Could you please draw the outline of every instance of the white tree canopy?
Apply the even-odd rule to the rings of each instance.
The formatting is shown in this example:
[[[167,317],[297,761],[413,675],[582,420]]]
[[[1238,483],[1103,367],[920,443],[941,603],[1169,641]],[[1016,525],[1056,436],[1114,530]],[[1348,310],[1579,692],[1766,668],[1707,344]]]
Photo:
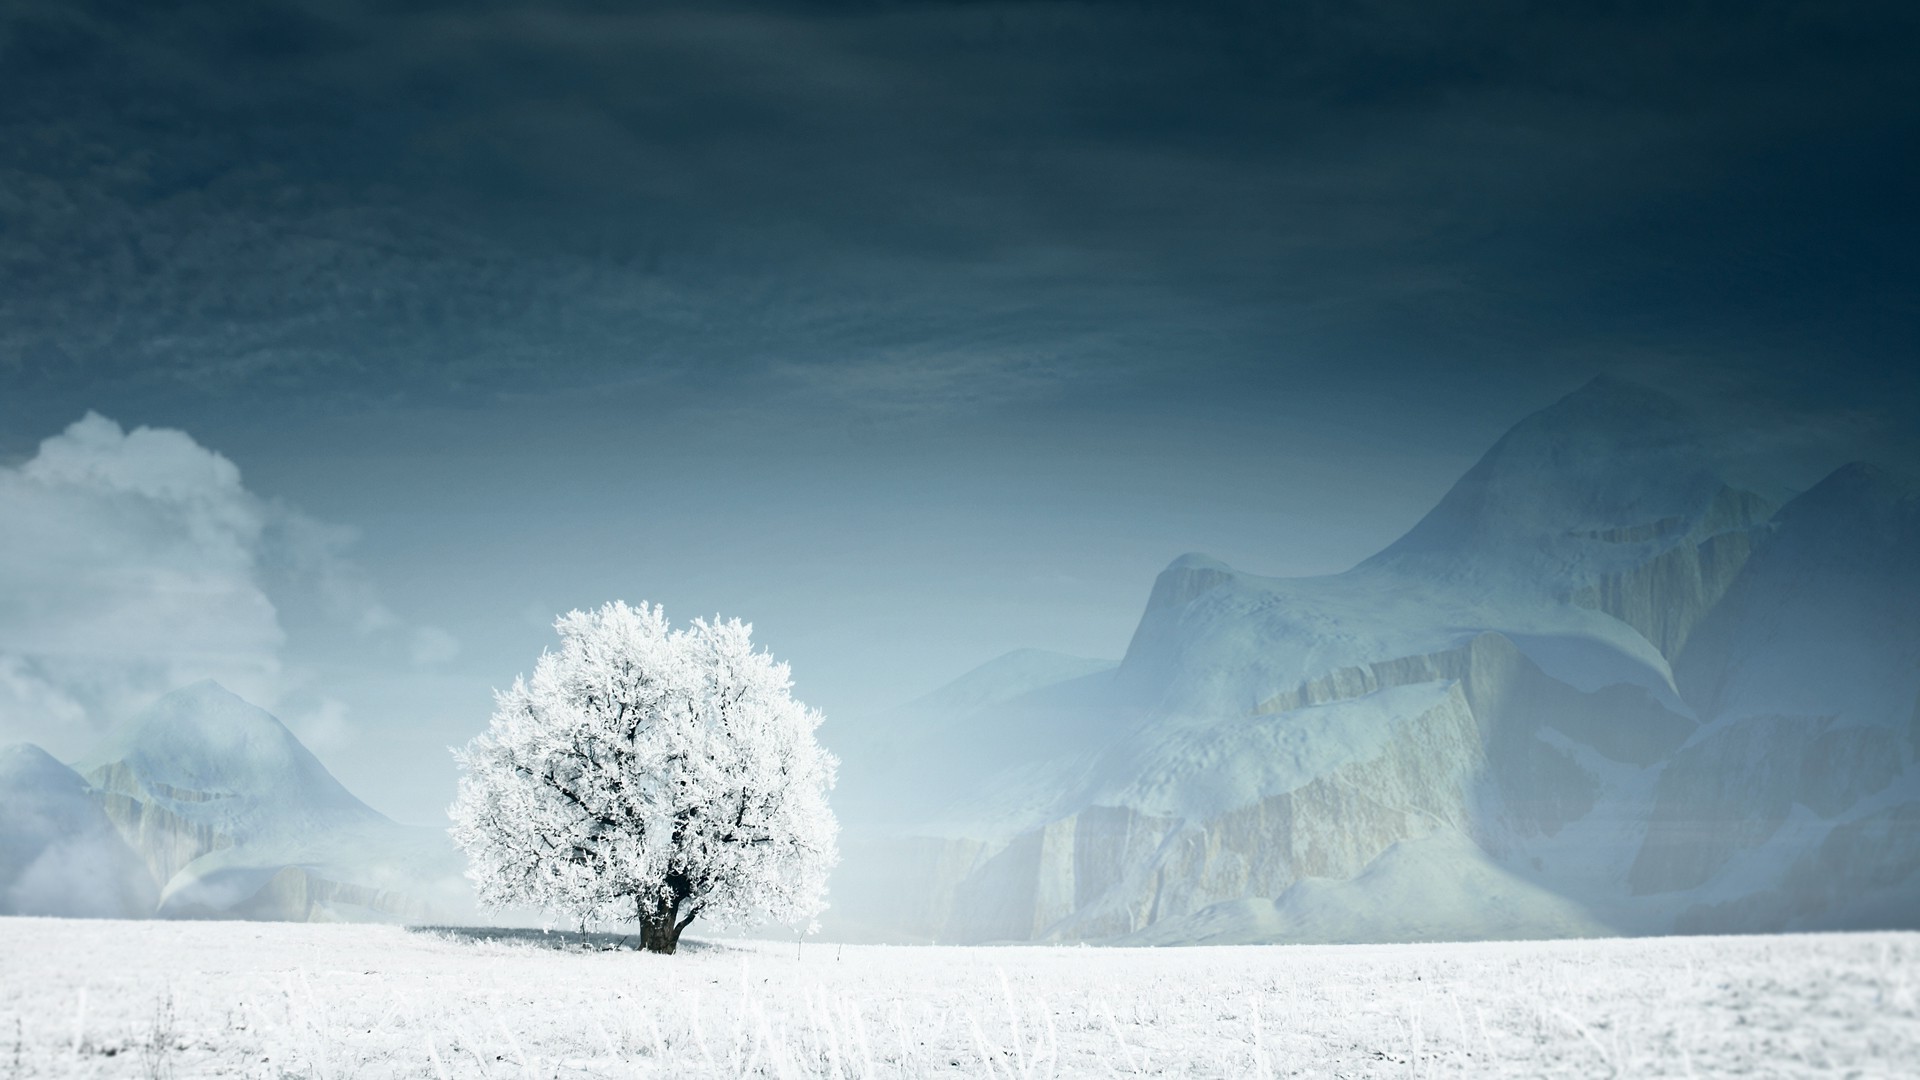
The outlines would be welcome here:
[[[767,919],[808,924],[823,909],[826,875],[836,861],[837,825],[826,800],[838,763],[814,738],[822,715],[792,698],[789,667],[752,646],[750,624],[697,620],[683,630],[671,628],[661,607],[613,602],[593,612],[572,611],[556,621],[561,648],[541,655],[531,677],[498,694],[490,728],[455,755],[464,772],[450,816],[482,903],[491,907],[529,905],[583,920],[640,920],[645,947],[671,952],[683,928],[697,916],[726,927]]]

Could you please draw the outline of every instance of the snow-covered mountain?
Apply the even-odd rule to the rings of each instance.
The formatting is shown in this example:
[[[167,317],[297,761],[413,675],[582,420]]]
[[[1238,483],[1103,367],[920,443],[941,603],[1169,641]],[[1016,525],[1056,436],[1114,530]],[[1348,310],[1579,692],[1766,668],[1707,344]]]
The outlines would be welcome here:
[[[0,914],[57,915],[132,918],[151,913],[158,894],[138,856],[130,849],[97,804],[85,779],[31,743],[0,747]]]
[[[170,694],[114,729],[71,770],[29,746],[9,752],[37,777],[31,786],[6,779],[3,791],[58,792],[69,821],[52,832],[68,838],[111,836],[118,846],[116,857],[140,867],[145,896],[120,914],[308,920],[380,918],[446,918],[470,906],[461,878],[462,862],[443,830],[400,825],[372,810],[346,790],[279,720],[208,680]],[[49,793],[37,797],[37,806],[54,805]],[[0,866],[17,862],[9,851]]]
[[[942,795],[935,808],[900,801],[881,839],[849,855],[857,907],[892,908],[885,932],[939,940],[1330,940],[1920,924],[1920,502],[1880,472],[1852,465],[1780,508],[1728,484],[1681,406],[1634,384],[1601,379],[1516,425],[1405,537],[1346,573],[1310,579],[1260,579],[1200,555],[1181,556],[1160,575],[1122,663],[992,700],[944,722],[971,751],[901,763],[894,786]],[[867,765],[849,752],[849,783]]]

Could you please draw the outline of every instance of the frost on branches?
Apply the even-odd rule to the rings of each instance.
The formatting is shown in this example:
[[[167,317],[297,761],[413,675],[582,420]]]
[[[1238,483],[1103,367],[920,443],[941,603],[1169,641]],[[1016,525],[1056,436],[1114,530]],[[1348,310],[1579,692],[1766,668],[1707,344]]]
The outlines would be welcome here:
[[[529,905],[583,920],[639,920],[644,948],[671,954],[683,929],[698,916],[725,927],[757,921],[810,922],[824,907],[825,876],[836,861],[836,822],[826,802],[838,762],[814,740],[822,715],[793,699],[788,666],[751,646],[751,627],[736,620],[671,629],[661,607],[613,602],[593,612],[571,612],[555,622],[562,646],[541,656],[532,675],[499,694],[489,730],[455,755],[464,772],[450,815],[483,905]]]

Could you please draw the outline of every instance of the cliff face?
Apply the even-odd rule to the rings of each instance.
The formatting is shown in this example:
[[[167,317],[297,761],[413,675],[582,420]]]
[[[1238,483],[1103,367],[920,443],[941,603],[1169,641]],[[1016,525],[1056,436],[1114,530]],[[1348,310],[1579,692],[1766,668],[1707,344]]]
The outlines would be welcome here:
[[[1402,940],[1424,925],[1453,935],[1744,929],[1920,923],[1914,845],[1897,838],[1920,803],[1920,534],[1913,496],[1871,470],[1849,468],[1779,510],[1723,482],[1678,407],[1638,388],[1602,382],[1519,424],[1403,539],[1348,573],[1317,579],[1262,580],[1201,556],[1182,556],[1161,575],[1121,665],[983,706],[961,724],[998,755],[972,764],[940,809],[902,808],[883,843],[922,851],[911,875],[879,876],[905,935],[944,940],[1302,940],[1327,932],[1330,898],[1369,915],[1348,931]],[[1464,908],[1437,916],[1414,896],[1426,890]],[[1490,889],[1504,899],[1477,922],[1473,894]]]
[[[133,851],[138,852],[154,882],[164,884],[204,854],[231,847],[235,838],[213,822],[174,809],[184,803],[204,803],[224,796],[156,784],[152,788],[142,783],[135,771],[122,761],[95,767],[89,776],[97,803]]]
[[[1164,919],[1186,916],[1220,900],[1253,895],[1275,895],[1303,876],[1352,876],[1395,840],[1467,818],[1466,782],[1480,758],[1468,710],[1458,695],[1445,691],[1402,702],[1393,737],[1289,791],[1272,794],[1201,819],[1144,811],[1131,806],[1092,805],[1016,836],[994,849],[981,849],[968,864],[950,863],[952,903],[943,907],[940,941],[1100,939],[1134,932]]]
[[[1160,742],[1122,765],[1134,779],[1101,792],[1096,802],[992,846],[972,842],[973,857],[948,859],[938,938],[953,941],[1106,939],[1136,933],[1234,899],[1280,896],[1302,880],[1352,880],[1396,844],[1445,830],[1471,836],[1490,854],[1529,855],[1596,810],[1606,792],[1585,761],[1638,770],[1664,760],[1696,730],[1696,722],[1663,706],[1642,688],[1615,684],[1587,693],[1547,676],[1502,634],[1482,633],[1455,649],[1337,670],[1268,698],[1243,722]],[[1250,787],[1244,773],[1256,761],[1262,774]],[[1342,742],[1336,761],[1324,753],[1329,742]],[[946,841],[955,852],[969,841]]]
[[[1738,576],[1765,532],[1761,527],[1772,509],[1765,501],[1749,493],[1723,487],[1697,523],[1649,558],[1606,574],[1573,590],[1568,597],[1573,603],[1605,613],[1637,631],[1670,662],[1682,652],[1694,629],[1715,609]],[[1645,544],[1656,538],[1638,539],[1633,529],[1624,536],[1596,535],[1604,543]]]

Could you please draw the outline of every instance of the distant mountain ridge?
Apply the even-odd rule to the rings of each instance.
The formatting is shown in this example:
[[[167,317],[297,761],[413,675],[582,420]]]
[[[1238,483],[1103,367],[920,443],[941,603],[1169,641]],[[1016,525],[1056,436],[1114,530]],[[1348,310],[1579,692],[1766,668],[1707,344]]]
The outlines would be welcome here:
[[[102,845],[108,835],[119,842],[115,864],[132,863],[145,869],[145,896],[108,913],[127,916],[240,917],[303,920],[442,917],[461,908],[460,859],[443,831],[398,825],[352,796],[278,719],[209,680],[166,694],[148,709],[116,726],[70,770],[55,763],[72,781],[58,789],[58,799],[81,799],[93,810],[88,827]],[[42,782],[34,805],[53,806],[56,789]],[[46,755],[24,745],[8,751],[17,758]]]
[[[902,805],[885,836],[846,858],[868,892],[904,898],[866,920],[879,936],[929,940],[1409,940],[1425,935],[1506,936],[1920,924],[1920,515],[1912,490],[1870,466],[1847,466],[1781,507],[1727,483],[1683,408],[1648,388],[1603,378],[1518,423],[1402,538],[1345,573],[1309,579],[1261,579],[1199,554],[1179,557],[1157,578],[1124,660],[1115,668],[1019,692],[946,723],[991,749],[924,782],[949,797],[938,808]],[[1498,913],[1471,911],[1475,894],[1501,895]],[[1464,910],[1410,910],[1420,895]],[[863,879],[860,866],[900,868]]]
[[[1682,408],[1644,387],[1601,379],[1518,423],[1402,538],[1344,573],[1298,580],[1258,577],[1201,554],[1179,556],[1156,578],[1125,655],[1118,663],[1019,649],[879,719],[827,729],[846,761],[835,803],[847,829],[827,922],[832,933],[897,940],[1191,943],[1377,940],[1920,926],[1920,498],[1912,484],[1872,465],[1850,464],[1779,506],[1726,483]],[[118,726],[71,769],[30,746],[0,748],[0,912],[298,919],[442,919],[470,904],[458,854],[443,830],[399,826],[352,796],[279,720],[210,682],[183,688]]]

